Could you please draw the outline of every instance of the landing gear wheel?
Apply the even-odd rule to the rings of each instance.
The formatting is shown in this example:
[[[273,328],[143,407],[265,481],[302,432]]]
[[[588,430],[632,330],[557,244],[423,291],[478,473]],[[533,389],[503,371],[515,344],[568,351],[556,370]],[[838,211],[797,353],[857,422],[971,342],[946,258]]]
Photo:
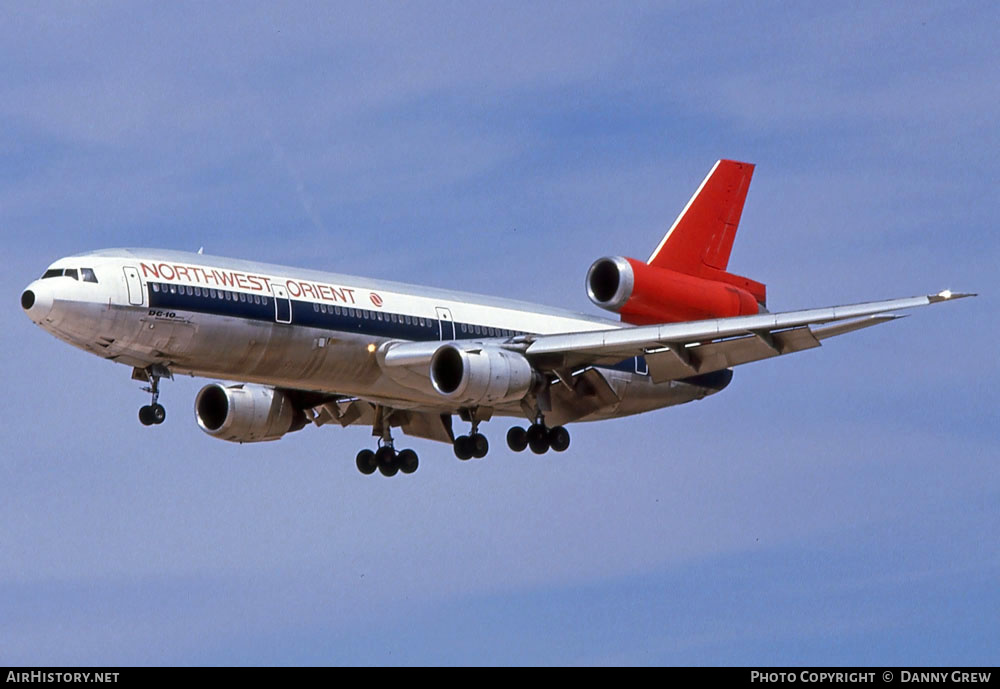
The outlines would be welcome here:
[[[472,452],[472,456],[478,459],[482,459],[487,455],[489,448],[488,439],[483,434],[475,433],[469,436]]]
[[[549,446],[556,452],[563,452],[570,446],[570,434],[563,426],[558,426],[553,428],[549,429],[547,438]]]
[[[162,405],[157,403],[150,406],[152,423],[155,425],[163,424],[166,414],[165,409]]]
[[[418,467],[419,463],[417,454],[411,449],[404,449],[397,455],[396,460],[400,470],[405,474],[412,474]]]
[[[516,426],[509,429],[506,437],[508,446],[513,452],[522,452],[527,448],[528,444],[527,434],[524,428]]]
[[[527,443],[534,454],[543,454],[549,449],[548,430],[543,424],[532,424],[526,432]]]
[[[384,476],[389,477],[394,476],[399,470],[399,465],[397,461],[396,453],[392,447],[383,446],[376,452],[374,456],[379,470]]]
[[[156,422],[154,418],[152,405],[146,405],[139,408],[138,417],[142,425],[147,426],[153,425]]]
[[[473,441],[472,441],[469,436],[462,436],[455,438],[453,447],[457,458],[464,461],[473,457],[474,449]]]
[[[357,454],[356,461],[357,468],[362,474],[369,475],[375,472],[378,467],[375,457],[375,453],[372,450],[364,449]]]

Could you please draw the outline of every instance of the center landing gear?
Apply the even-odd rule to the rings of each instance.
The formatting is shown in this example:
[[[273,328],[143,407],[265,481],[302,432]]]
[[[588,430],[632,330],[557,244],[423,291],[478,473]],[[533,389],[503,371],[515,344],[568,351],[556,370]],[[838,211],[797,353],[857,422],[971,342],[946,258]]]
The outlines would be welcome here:
[[[549,449],[559,452],[565,451],[570,446],[570,434],[564,427],[560,426],[549,428],[544,425],[544,420],[540,419],[526,430],[518,426],[512,427],[507,434],[507,443],[510,449],[516,452],[522,452],[528,447],[536,454],[543,454]]]
[[[478,432],[479,421],[474,419],[472,423],[472,428],[470,434],[456,437],[454,440],[453,446],[456,457],[464,461],[474,457],[478,459],[484,458],[487,454],[489,450],[489,443],[487,438],[482,434]]]
[[[143,371],[136,369],[136,371],[140,371],[140,380],[144,379],[149,381],[150,385],[141,389],[152,394],[152,399],[151,404],[142,406],[139,411],[138,416],[141,423],[146,426],[163,424],[166,414],[164,407],[158,403],[159,391],[159,383],[160,379],[164,374],[169,378],[169,372],[162,371],[159,367],[152,367]],[[133,378],[136,378],[136,372],[133,372]]]

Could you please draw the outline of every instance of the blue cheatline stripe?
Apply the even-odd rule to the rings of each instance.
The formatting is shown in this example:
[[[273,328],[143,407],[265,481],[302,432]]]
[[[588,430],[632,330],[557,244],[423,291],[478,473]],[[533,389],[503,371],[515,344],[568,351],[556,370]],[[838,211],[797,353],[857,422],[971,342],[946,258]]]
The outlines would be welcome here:
[[[289,299],[291,306],[291,324],[338,332],[362,334],[376,337],[414,341],[439,341],[439,320],[349,306],[320,304]],[[277,315],[287,316],[283,303],[276,306],[275,297],[186,285],[150,282],[147,286],[149,309],[183,311],[233,317],[272,323],[277,322]],[[478,339],[528,333],[504,330],[472,323],[455,322],[455,340]],[[645,358],[639,357],[625,360],[607,368],[629,372],[646,371]]]

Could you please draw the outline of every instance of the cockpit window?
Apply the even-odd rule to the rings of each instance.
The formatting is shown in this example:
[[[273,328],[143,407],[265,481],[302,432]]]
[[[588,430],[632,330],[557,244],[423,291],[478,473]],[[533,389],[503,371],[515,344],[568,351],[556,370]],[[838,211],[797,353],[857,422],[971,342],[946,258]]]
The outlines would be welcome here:
[[[45,279],[63,276],[69,277],[75,280],[82,280],[88,282],[97,283],[98,281],[93,269],[89,268],[83,268],[79,269],[71,268],[50,268],[44,272],[41,279]]]

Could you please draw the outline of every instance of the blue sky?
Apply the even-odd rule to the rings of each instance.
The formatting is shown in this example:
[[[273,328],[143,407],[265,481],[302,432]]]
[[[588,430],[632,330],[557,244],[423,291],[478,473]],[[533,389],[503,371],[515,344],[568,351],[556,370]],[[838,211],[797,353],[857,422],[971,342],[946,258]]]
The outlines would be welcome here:
[[[995,664],[1000,650],[1000,496],[996,335],[998,239],[995,232],[1000,73],[996,3],[756,3],[751,10],[722,3],[319,3],[161,6],[110,2],[0,8],[0,227],[6,248],[0,335],[5,362],[0,480],[0,664]],[[957,289],[981,292],[980,298],[914,312],[911,318],[828,342],[822,349],[740,368],[726,392],[701,402],[628,419],[572,427],[573,445],[564,456],[514,455],[503,448],[504,421],[484,426],[494,448],[485,462],[459,463],[448,447],[414,439],[422,467],[411,477],[363,477],[352,466],[355,452],[372,441],[362,429],[306,429],[277,442],[237,447],[201,434],[191,410],[200,379],[165,384],[166,424],[140,427],[135,411],[147,398],[125,368],[70,349],[31,324],[16,305],[20,290],[58,256],[117,245],[190,250],[502,295],[593,312],[582,283],[591,261],[606,255],[647,256],[714,161],[722,156],[758,164],[729,269],[767,283],[772,311]]]

